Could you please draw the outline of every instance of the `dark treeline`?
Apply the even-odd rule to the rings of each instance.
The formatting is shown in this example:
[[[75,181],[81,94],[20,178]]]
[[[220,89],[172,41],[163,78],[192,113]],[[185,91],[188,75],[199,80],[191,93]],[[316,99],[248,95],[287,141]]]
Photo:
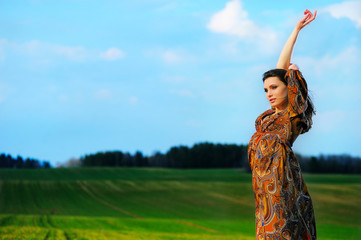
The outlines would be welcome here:
[[[321,155],[317,157],[314,156],[310,157],[305,157],[297,154],[297,158],[300,164],[303,171],[310,173],[328,173],[351,174],[361,174],[361,157],[354,157],[347,155]]]
[[[165,154],[158,152],[154,153],[152,156],[145,156],[139,151],[132,155],[128,153],[123,153],[119,151],[107,152],[100,152],[95,154],[83,156],[80,160],[80,166],[116,166],[139,167],[155,167],[178,168],[238,168],[243,167],[243,165],[247,160],[247,146],[242,145],[228,144],[199,143],[190,148],[186,146],[181,146],[173,147]]]
[[[105,152],[99,152],[95,154],[87,155],[78,160],[77,166],[115,166],[138,167],[154,167],[177,168],[244,168],[250,173],[247,155],[247,145],[225,144],[214,144],[206,142],[193,145],[192,147],[182,146],[172,147],[164,154],[157,152],[150,156],[145,156],[139,151],[132,155],[128,153],[123,153],[119,151]],[[308,157],[297,154],[297,158],[300,163],[303,172],[312,173],[328,173],[351,174],[361,174],[361,158],[347,155],[324,155]]]
[[[126,153],[119,151],[109,151],[86,155],[78,159],[71,159],[60,166],[67,167],[90,167],[97,166],[120,167],[153,167],[176,168],[188,169],[193,168],[244,168],[250,173],[247,155],[247,145],[225,144],[215,144],[206,142],[196,144],[191,147],[185,146],[181,146],[171,147],[166,153],[156,152],[150,156],[144,156],[139,150],[134,154]],[[361,158],[347,155],[324,155],[308,157],[297,154],[297,158],[300,163],[303,172],[312,173],[328,173],[351,174],[361,174]],[[19,156],[15,159],[8,155],[0,154],[0,168],[51,168],[50,162],[45,161],[41,162],[34,159],[24,159]]]
[[[24,159],[20,156],[18,156],[15,158],[14,158],[9,154],[4,154],[4,153],[0,155],[0,168],[33,168],[31,169],[38,168],[51,168],[51,166],[49,162],[47,161],[40,161],[35,159],[29,158]]]

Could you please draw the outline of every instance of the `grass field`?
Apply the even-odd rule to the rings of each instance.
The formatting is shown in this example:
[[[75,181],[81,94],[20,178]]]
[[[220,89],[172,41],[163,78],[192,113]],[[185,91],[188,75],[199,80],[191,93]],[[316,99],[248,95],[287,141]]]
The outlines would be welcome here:
[[[72,168],[73,169],[0,170],[0,239],[95,239],[123,239],[127,240],[140,239],[176,239],[221,239],[255,239],[254,222],[254,202],[251,181],[251,175],[235,169],[199,170],[179,170],[144,168]],[[318,235],[318,239],[361,239],[361,175],[309,175],[305,174],[304,177],[314,202]]]

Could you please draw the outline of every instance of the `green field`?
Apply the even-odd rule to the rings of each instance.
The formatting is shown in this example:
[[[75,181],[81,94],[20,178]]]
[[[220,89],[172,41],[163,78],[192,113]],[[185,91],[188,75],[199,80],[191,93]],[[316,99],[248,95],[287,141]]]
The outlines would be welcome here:
[[[198,170],[178,170],[147,168],[76,168],[68,169],[15,170],[5,169],[0,170],[0,239],[126,239],[145,239],[149,240],[158,239],[225,239],[255,239],[254,222],[254,202],[251,181],[251,175],[236,169]],[[318,235],[318,239],[361,239],[361,175],[309,175],[305,174],[304,177],[314,202]]]

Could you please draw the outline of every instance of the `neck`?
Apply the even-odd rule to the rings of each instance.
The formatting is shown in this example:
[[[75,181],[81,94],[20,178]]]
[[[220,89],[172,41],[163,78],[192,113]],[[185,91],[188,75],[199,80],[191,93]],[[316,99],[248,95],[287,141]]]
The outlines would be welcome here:
[[[284,110],[288,107],[288,103],[284,104],[282,106],[276,107],[275,108],[275,112],[276,114]]]

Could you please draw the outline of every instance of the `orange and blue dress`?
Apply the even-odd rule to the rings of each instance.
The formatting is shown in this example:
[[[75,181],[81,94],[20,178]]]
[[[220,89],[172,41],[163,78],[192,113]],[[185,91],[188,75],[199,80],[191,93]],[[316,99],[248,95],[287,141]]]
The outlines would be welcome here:
[[[272,109],[266,111],[259,116],[256,121],[256,132],[252,137],[249,143],[248,152],[248,158],[252,171],[252,179],[256,208],[256,239],[268,240],[275,239],[291,239],[289,240],[308,239],[312,240],[316,239],[316,229],[313,205],[311,198],[306,185],[303,179],[300,166],[291,148],[293,143],[299,135],[308,131],[312,123],[305,114],[305,110],[307,107],[307,84],[300,71],[296,70],[288,70],[286,76],[288,91],[288,99],[289,103],[286,109],[277,113]]]

